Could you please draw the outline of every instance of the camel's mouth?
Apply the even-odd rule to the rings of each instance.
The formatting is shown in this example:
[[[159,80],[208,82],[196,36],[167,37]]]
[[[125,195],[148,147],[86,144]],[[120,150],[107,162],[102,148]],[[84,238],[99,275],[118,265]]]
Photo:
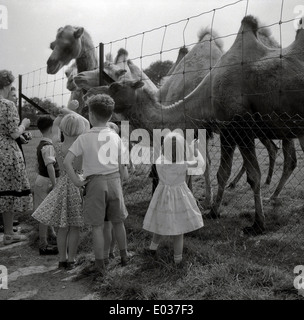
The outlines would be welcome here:
[[[76,86],[74,82],[75,81],[68,81],[67,84],[67,86],[66,86],[69,91],[73,91],[76,90],[77,87]]]
[[[52,74],[52,75],[57,73],[64,65],[64,64],[59,61],[56,61],[48,60],[47,65],[47,72],[48,74]]]

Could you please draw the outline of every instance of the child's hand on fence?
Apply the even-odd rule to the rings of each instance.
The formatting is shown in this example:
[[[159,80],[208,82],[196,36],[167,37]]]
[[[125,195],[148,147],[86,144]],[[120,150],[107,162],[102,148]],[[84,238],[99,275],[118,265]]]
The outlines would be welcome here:
[[[197,138],[196,140],[195,138],[190,144],[189,146],[190,154],[191,157],[197,156],[198,142]]]

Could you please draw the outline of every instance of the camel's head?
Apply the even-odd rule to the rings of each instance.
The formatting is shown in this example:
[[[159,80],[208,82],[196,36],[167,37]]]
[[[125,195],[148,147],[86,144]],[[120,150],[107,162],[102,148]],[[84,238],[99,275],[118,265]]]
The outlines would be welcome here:
[[[74,81],[77,87],[87,90],[91,89],[89,88],[94,88],[99,86],[99,68],[94,70],[81,72],[74,77]],[[110,70],[110,65],[105,64],[105,70],[109,76],[115,80],[117,80],[123,75],[127,72],[127,71],[123,69],[119,69],[117,70],[113,68],[114,64],[111,64],[111,68]]]
[[[99,69],[95,69],[90,71],[85,71],[77,74],[74,78],[74,81],[77,86],[78,87],[83,89],[88,90],[91,88],[94,88],[99,86]]]
[[[119,83],[120,82],[115,82],[111,84],[109,88],[109,92],[112,98],[114,99],[115,103],[115,110],[113,110],[117,113],[123,113],[128,111],[137,104],[137,94],[136,90],[144,86],[144,82],[140,80],[138,81],[126,81]]]
[[[80,55],[82,48],[82,44],[81,39],[84,33],[84,28],[80,27],[74,27],[69,25],[62,28],[58,29],[57,33],[56,40],[51,43],[50,47],[53,51],[49,58],[47,62],[47,74],[55,74],[64,66],[68,64],[72,59],[76,59]]]
[[[66,88],[71,91],[75,91],[77,88],[76,83],[75,85],[74,78],[76,74],[77,76],[77,67],[75,63],[72,64],[65,72],[66,77],[68,78]]]

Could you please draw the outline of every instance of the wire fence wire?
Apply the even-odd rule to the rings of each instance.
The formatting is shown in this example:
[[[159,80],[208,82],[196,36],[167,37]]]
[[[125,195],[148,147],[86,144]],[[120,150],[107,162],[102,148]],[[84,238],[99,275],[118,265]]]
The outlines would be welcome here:
[[[229,246],[231,255],[238,253],[250,256],[267,257],[269,265],[275,265],[279,262],[293,261],[291,257],[303,252],[300,248],[303,243],[304,226],[299,219],[304,207],[303,203],[304,197],[303,143],[296,138],[304,131],[304,121],[300,116],[292,118],[287,115],[270,114],[257,120],[253,115],[227,122],[222,121],[206,122],[195,116],[191,116],[187,104],[183,104],[183,114],[174,124],[175,128],[211,129],[214,133],[208,147],[211,162],[210,171],[211,187],[215,198],[218,186],[217,174],[221,158],[219,131],[240,129],[251,137],[254,132],[260,131],[266,140],[272,139],[272,146],[275,150],[273,156],[275,160],[272,179],[265,185],[270,163],[269,149],[259,139],[255,139],[256,152],[262,176],[262,194],[266,221],[267,233],[254,239],[244,237],[241,233],[242,228],[252,220],[254,215],[253,193],[246,181],[246,174],[242,175],[239,181],[234,181],[243,165],[243,161],[240,151],[236,149],[230,176],[221,206],[221,219],[206,221],[202,234],[193,233],[224,252]],[[137,66],[141,72],[152,61],[164,61],[177,54],[181,47],[187,47],[190,54],[198,45],[208,47],[204,57],[209,57],[198,69],[187,64],[186,56],[172,74],[171,79],[181,77],[183,84],[175,96],[176,100],[166,99],[166,93],[156,86],[152,88],[158,95],[158,102],[164,105],[169,105],[185,98],[198,84],[193,78],[202,80],[208,73],[219,69],[240,67],[244,68],[257,62],[278,61],[282,68],[285,52],[282,46],[282,30],[284,26],[293,23],[295,19],[283,20],[284,0],[280,4],[280,15],[277,22],[257,27],[257,33],[273,26],[279,28],[279,39],[276,52],[272,55],[247,62],[242,52],[237,62],[224,65],[216,64],[219,58],[212,61],[214,47],[219,48],[219,41],[236,38],[238,32],[218,36],[216,30],[217,14],[231,8],[243,8],[245,17],[248,12],[249,0],[240,0],[195,16],[116,40],[104,44],[104,52],[115,56],[119,48],[124,48],[129,53],[128,60],[123,61],[126,69],[130,62]],[[54,76],[47,75],[44,67],[23,75],[23,85],[22,92],[29,97],[48,99],[59,104],[66,106],[72,94],[66,88],[67,78],[63,68]],[[151,164],[138,164],[133,167],[129,166],[130,178],[124,185],[125,200],[130,212],[140,210],[143,217],[152,197],[152,179],[150,175]],[[277,138],[276,132],[283,128],[287,139],[294,138],[297,164],[283,187],[278,199],[274,202],[268,199],[276,189],[281,178],[287,156],[283,154],[282,138]],[[258,92],[250,93],[241,90],[243,104],[247,97],[254,95],[261,100],[268,96],[281,100],[283,91],[295,94],[304,91],[304,88],[284,88],[282,84],[284,76],[281,72],[273,87]],[[158,112],[161,120],[154,123],[148,119],[140,118],[133,113],[128,113],[128,119],[132,127],[153,128],[163,129],[169,126],[163,114],[163,109],[159,107]],[[206,184],[204,176],[193,176],[192,190],[203,214],[209,212],[210,204],[206,204],[205,192]],[[190,25],[200,25],[203,17],[209,20],[209,37],[194,41],[190,33],[193,29]],[[152,149],[147,145],[138,156],[147,161],[151,158]],[[137,80],[142,80],[146,86],[151,85],[142,73],[137,73]],[[136,111],[147,110],[146,106],[147,100],[138,103]],[[221,102],[222,97],[211,96],[207,99]],[[98,46],[93,49],[98,57]],[[155,44],[155,49],[151,51],[151,43]],[[261,72],[259,76],[261,80],[265,75]],[[190,80],[194,87],[188,86]],[[236,94],[231,92],[231,98]],[[242,35],[246,37],[246,30]],[[293,55],[300,54],[295,51]]]

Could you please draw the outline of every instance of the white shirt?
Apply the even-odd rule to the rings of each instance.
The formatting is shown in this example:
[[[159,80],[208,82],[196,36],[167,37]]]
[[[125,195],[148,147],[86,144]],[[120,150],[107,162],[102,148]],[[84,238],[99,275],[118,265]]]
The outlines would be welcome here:
[[[93,175],[99,174],[106,175],[119,171],[118,156],[121,146],[121,140],[118,134],[108,127],[93,127],[86,133],[80,135],[69,149],[76,157],[81,156],[83,157],[83,174],[84,178]]]
[[[56,163],[55,152],[53,145],[53,144],[51,145],[46,145],[42,147],[41,152],[43,160],[44,160],[45,166],[47,166],[50,164],[54,164]],[[42,137],[41,141],[46,141],[52,143],[52,140],[48,138],[44,137]]]

